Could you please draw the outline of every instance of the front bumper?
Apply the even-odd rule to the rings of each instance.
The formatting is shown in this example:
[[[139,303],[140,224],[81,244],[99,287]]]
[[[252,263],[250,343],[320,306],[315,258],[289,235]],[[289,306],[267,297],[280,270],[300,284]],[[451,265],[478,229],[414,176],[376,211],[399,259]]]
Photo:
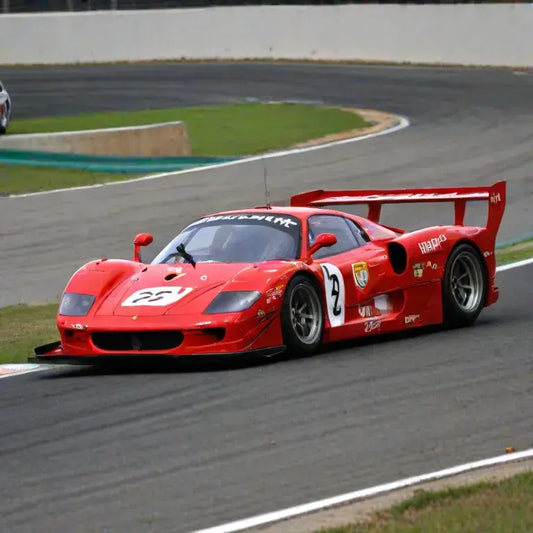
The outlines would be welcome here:
[[[53,343],[36,347],[34,350],[35,356],[28,358],[28,362],[52,364],[96,365],[117,364],[123,365],[138,364],[156,364],[192,358],[213,359],[222,360],[227,358],[242,357],[261,357],[265,358],[272,357],[281,353],[287,349],[285,345],[234,352],[202,353],[182,355],[178,354],[145,353],[139,354],[118,353],[95,355],[70,355],[64,352],[61,343],[58,341]]]

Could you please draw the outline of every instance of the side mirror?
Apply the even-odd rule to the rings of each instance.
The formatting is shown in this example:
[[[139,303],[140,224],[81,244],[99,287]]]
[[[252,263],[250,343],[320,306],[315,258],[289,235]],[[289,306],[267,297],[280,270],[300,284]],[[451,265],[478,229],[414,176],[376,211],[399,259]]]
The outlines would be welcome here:
[[[324,247],[329,247],[337,243],[337,239],[335,235],[330,233],[324,233],[318,235],[315,241],[308,251],[308,259],[311,259],[312,255],[320,249]]]
[[[136,235],[133,242],[134,246],[134,261],[138,262],[142,262],[141,259],[140,248],[149,245],[153,242],[153,236],[148,233],[141,233]]]

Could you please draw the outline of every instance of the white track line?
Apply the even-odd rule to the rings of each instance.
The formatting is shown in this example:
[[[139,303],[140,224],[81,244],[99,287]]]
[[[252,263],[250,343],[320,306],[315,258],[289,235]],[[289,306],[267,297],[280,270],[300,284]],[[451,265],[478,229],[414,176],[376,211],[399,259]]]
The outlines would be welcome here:
[[[424,482],[437,480],[478,469],[533,457],[533,448],[525,451],[507,454],[496,457],[469,463],[422,475],[408,478],[324,499],[289,508],[252,517],[197,531],[194,533],[231,533],[301,515],[326,508],[387,493],[396,490],[416,485]]]
[[[520,261],[508,264],[502,265],[496,268],[496,272],[502,272],[507,270],[524,266],[533,263],[533,256],[532,258],[528,258]]]
[[[38,364],[26,365],[28,364],[0,364],[0,378],[14,377],[20,375],[41,370],[45,370],[50,368],[49,366]],[[533,258],[529,258],[521,261],[500,266],[496,268],[496,272],[501,272],[507,270],[524,266],[533,263]],[[16,367],[20,367],[22,371],[17,371],[13,373],[2,375],[2,369],[5,368],[7,369]],[[28,367],[27,369],[24,367]]]
[[[360,141],[396,132],[408,127],[410,123],[408,118],[401,116],[396,116],[400,122],[396,125],[386,130],[355,137],[331,142],[324,144],[274,152],[248,157],[232,161],[210,165],[201,166],[186,170],[169,172],[126,180],[93,185],[76,187],[12,195],[6,198],[21,198],[66,192],[83,190],[104,187],[119,186],[136,182],[152,180],[167,177],[173,175],[179,175],[248,163],[265,159],[270,159],[303,153]]]

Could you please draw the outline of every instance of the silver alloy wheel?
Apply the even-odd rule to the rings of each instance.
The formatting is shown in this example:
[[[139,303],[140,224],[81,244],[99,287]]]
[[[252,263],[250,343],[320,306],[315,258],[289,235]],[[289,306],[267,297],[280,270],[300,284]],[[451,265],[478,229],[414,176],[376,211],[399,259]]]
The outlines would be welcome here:
[[[460,309],[465,312],[470,312],[476,309],[479,305],[483,296],[483,276],[482,267],[479,260],[473,251],[464,251],[455,258],[451,266],[451,270],[450,285],[453,298]]]
[[[290,296],[290,318],[293,331],[300,341],[305,344],[310,345],[316,342],[321,333],[322,325],[322,315],[320,301],[316,292],[309,284],[300,283],[294,287]]]

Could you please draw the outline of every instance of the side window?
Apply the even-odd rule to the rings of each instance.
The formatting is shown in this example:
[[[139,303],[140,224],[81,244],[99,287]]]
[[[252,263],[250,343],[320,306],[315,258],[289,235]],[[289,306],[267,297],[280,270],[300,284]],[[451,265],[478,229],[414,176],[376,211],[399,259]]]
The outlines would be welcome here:
[[[312,256],[316,259],[332,256],[359,247],[362,243],[356,236],[356,231],[358,231],[356,227],[351,227],[348,220],[341,216],[333,215],[315,215],[308,218],[308,245],[311,246],[318,235],[324,233],[333,233],[337,238],[337,243],[330,247],[322,248]]]
[[[345,219],[350,228],[358,241],[360,246],[363,246],[369,242],[370,242],[370,239],[366,232],[355,222],[349,219]]]

